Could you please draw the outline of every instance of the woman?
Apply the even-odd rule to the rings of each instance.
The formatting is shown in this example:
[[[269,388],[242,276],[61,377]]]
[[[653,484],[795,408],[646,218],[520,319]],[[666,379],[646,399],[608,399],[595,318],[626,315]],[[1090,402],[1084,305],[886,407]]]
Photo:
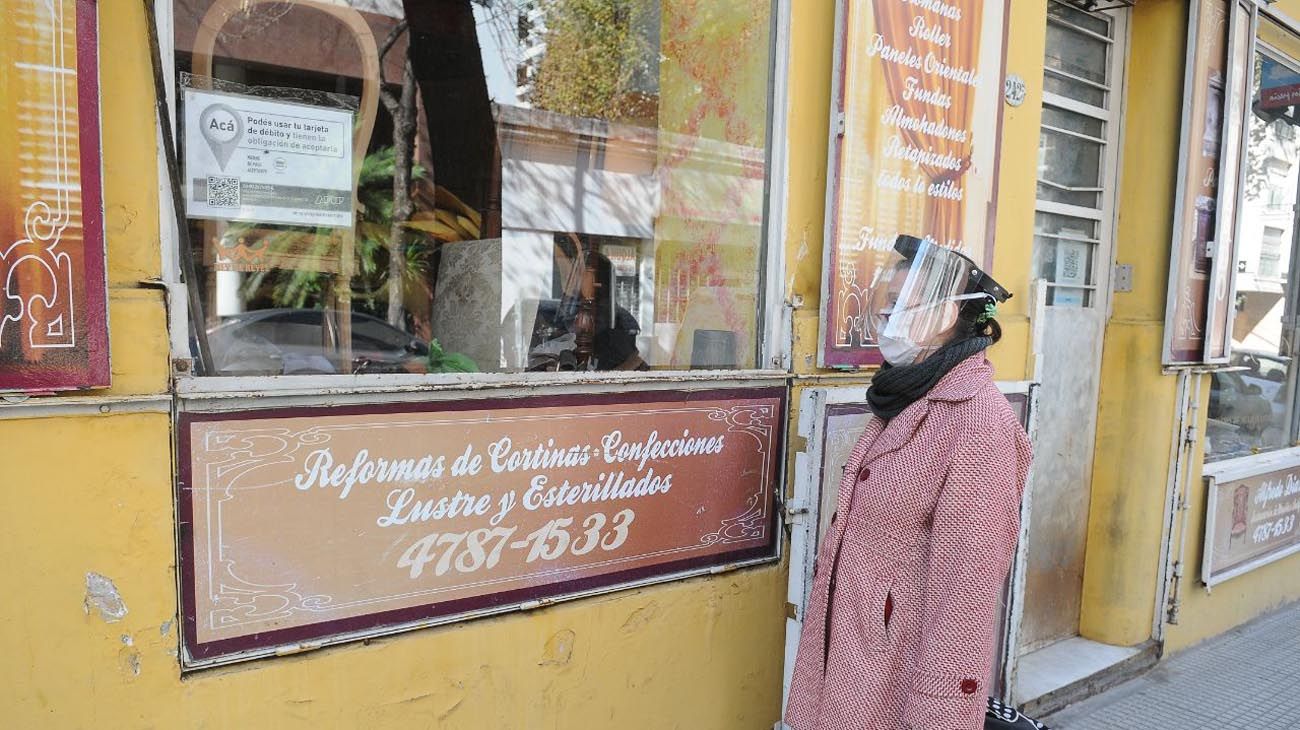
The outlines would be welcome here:
[[[983,727],[999,599],[1018,539],[1020,498],[1031,456],[1026,434],[993,381],[993,370],[981,352],[1001,337],[995,304],[1012,296],[965,256],[911,237],[900,236],[895,246],[896,261],[873,287],[876,336],[886,363],[868,391],[868,402],[875,415],[848,458],[830,528],[820,547],[791,686],[786,722],[797,730],[977,730]]]

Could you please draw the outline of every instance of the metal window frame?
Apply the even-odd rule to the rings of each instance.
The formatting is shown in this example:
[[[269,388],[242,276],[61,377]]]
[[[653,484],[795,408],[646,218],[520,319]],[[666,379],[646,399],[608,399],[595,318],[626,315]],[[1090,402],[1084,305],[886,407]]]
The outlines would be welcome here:
[[[1089,292],[1087,307],[1100,309],[1108,319],[1113,305],[1111,287],[1118,220],[1118,202],[1122,164],[1124,129],[1122,122],[1127,108],[1126,92],[1129,78],[1127,58],[1130,41],[1130,16],[1126,8],[1099,13],[1112,21],[1113,38],[1107,38],[1067,23],[1057,21],[1049,16],[1048,21],[1105,40],[1109,44],[1108,69],[1112,74],[1108,84],[1100,84],[1044,67],[1044,74],[1055,74],[1103,90],[1107,93],[1108,108],[1102,108],[1047,91],[1043,92],[1043,105],[1056,107],[1103,121],[1106,136],[1104,140],[1043,125],[1041,127],[1094,142],[1101,142],[1103,146],[1099,188],[1069,188],[1083,192],[1096,192],[1100,194],[1100,206],[1093,208],[1050,201],[1038,197],[1036,186],[1034,211],[1091,220],[1098,225],[1097,238],[1085,241],[1094,245],[1092,260],[1092,279],[1085,285],[1059,285],[1055,282],[1043,280],[1047,290],[1058,288],[1081,289]],[[1036,175],[1036,184],[1060,187]],[[1058,237],[1051,234],[1041,234],[1035,225],[1034,237]]]
[[[1040,129],[1050,131],[1062,135],[1106,146],[1109,142],[1105,139],[1092,136],[1092,135],[1047,124],[1040,124]]]
[[[1085,10],[1072,3],[1067,0],[1049,0],[1048,6],[1057,5],[1081,14],[1097,16],[1106,14],[1108,11],[1123,8],[1104,8],[1091,11]],[[1065,25],[1091,34],[1103,40],[1110,40],[1097,33],[1068,20],[1062,18],[1054,17],[1049,13],[1047,17],[1049,24],[1053,22],[1060,25]]]
[[[1187,184],[1189,156],[1181,153],[1189,142],[1192,132],[1191,106],[1183,103],[1179,136],[1180,143],[1166,302],[1165,327],[1162,346],[1162,363],[1165,369],[1225,365],[1231,360],[1232,315],[1227,316],[1223,337],[1226,344],[1224,355],[1210,358],[1206,353],[1210,345],[1210,324],[1214,316],[1212,303],[1207,300],[1205,330],[1200,358],[1194,361],[1175,360],[1172,353],[1173,339],[1173,319],[1177,303],[1172,293],[1181,290],[1179,275],[1181,257],[1180,224],[1187,212],[1184,202]],[[1260,7],[1260,0],[1230,0],[1228,4],[1227,50],[1228,62],[1220,136],[1221,145],[1233,120],[1231,113],[1231,90],[1226,87],[1230,80],[1231,64],[1234,57],[1235,23],[1244,21],[1250,23],[1245,56],[1253,61],[1260,15],[1274,15]],[[1235,159],[1230,159],[1229,148],[1222,145],[1216,172],[1222,182],[1225,170],[1230,170],[1239,182],[1231,192],[1234,211],[1239,211],[1244,189],[1239,183],[1246,164],[1245,154],[1248,137],[1245,126],[1251,106],[1243,102],[1241,109],[1242,132]],[[1191,98],[1196,70],[1196,36],[1199,29],[1199,4],[1193,1],[1190,6],[1186,42],[1183,100]],[[1241,215],[1234,215],[1235,227],[1226,248],[1220,255],[1234,263],[1241,226]],[[1216,242],[1223,241],[1223,236],[1228,233],[1224,220],[1223,186],[1216,200]],[[1236,277],[1234,264],[1226,266],[1229,290],[1225,303],[1230,307],[1235,300]],[[1208,298],[1214,288],[1215,265],[1212,259]]]
[[[789,135],[791,44],[790,29],[793,0],[771,0],[771,11],[765,177],[756,323],[758,369],[627,372],[363,375],[227,377],[193,375],[190,370],[188,292],[182,278],[175,218],[168,205],[172,198],[161,144],[157,155],[161,273],[159,285],[166,289],[169,349],[173,361],[171,393],[161,400],[131,406],[171,414],[174,459],[185,458],[177,453],[179,416],[182,411],[207,413],[273,407],[282,408],[492,398],[525,397],[542,391],[581,394],[787,385],[786,411],[778,416],[783,423],[788,420],[793,345],[792,304],[787,294],[785,246],[789,183]],[[783,510],[789,433],[785,432],[773,489],[777,512],[773,554],[717,567],[687,570],[563,595],[540,602],[513,603],[454,616],[337,635],[294,648],[254,651],[198,664],[181,662],[181,674],[228,664],[472,620],[481,617],[527,611],[547,605],[758,566],[780,564],[785,551]],[[159,124],[176,123],[173,0],[153,0],[164,71],[172,77],[166,88],[169,119],[156,119]],[[178,563],[182,537],[178,525],[174,545]],[[179,577],[175,586],[178,607],[184,603]],[[97,402],[86,406],[105,409]]]
[[[1106,219],[1105,210],[1100,208],[1091,208],[1053,201],[1043,200],[1036,200],[1035,211],[1045,213],[1092,220],[1100,224]],[[1105,238],[1100,234],[1095,240],[1099,242]],[[1054,234],[1041,234],[1035,231],[1035,235],[1056,235]]]
[[[1043,91],[1043,105],[1052,106],[1067,111],[1101,120],[1108,123],[1113,112],[1108,109],[1083,102],[1051,92]]]
[[[1111,86],[1078,76],[1062,70],[1049,67],[1044,67],[1044,73],[1062,78],[1066,80],[1086,85],[1107,93],[1112,93],[1113,89]]]
[[[1236,265],[1244,219],[1241,213],[1245,198],[1244,179],[1248,165],[1249,119],[1252,112],[1249,100],[1253,83],[1253,68],[1257,45],[1259,14],[1253,0],[1233,0],[1229,15],[1228,38],[1228,66],[1225,82],[1225,108],[1222,121],[1222,140],[1227,143],[1228,131],[1234,123],[1239,125],[1239,138],[1236,145],[1235,160],[1220,158],[1219,195],[1216,204],[1216,254],[1211,263],[1202,362],[1211,365],[1229,365],[1232,355],[1232,341],[1237,284]],[[1231,94],[1226,86],[1232,81],[1232,64],[1238,53],[1244,54],[1247,67],[1243,72],[1247,98],[1241,100],[1239,115],[1235,118],[1229,113],[1233,107]],[[1229,309],[1224,315],[1224,327],[1220,334],[1212,328],[1217,311],[1212,307],[1214,289],[1221,284],[1216,280],[1220,275],[1226,279],[1227,291],[1223,306]],[[1232,204],[1230,223],[1224,213],[1223,179],[1225,170],[1232,171],[1233,189],[1227,192]],[[1222,338],[1223,355],[1210,355],[1211,335]],[[1243,50],[1236,42],[1236,33],[1243,21],[1246,25],[1247,38]],[[1226,240],[1226,250],[1219,250]]]
[[[767,165],[763,202],[764,220],[759,242],[763,249],[759,259],[755,337],[756,368],[725,370],[656,370],[645,373],[606,371],[584,373],[563,382],[600,382],[614,389],[644,387],[648,382],[724,382],[789,375],[792,364],[792,308],[785,291],[786,265],[784,246],[789,190],[788,133],[790,48],[789,23],[792,0],[770,0],[771,8],[766,149]],[[399,393],[426,390],[526,387],[546,387],[557,383],[545,373],[457,374],[348,374],[313,376],[195,376],[190,365],[188,294],[182,278],[178,247],[179,235],[170,206],[171,192],[160,142],[158,158],[159,225],[162,284],[168,295],[168,332],[175,392],[181,397],[291,395],[299,398],[304,392],[322,395]],[[167,86],[169,121],[174,127],[176,110],[173,0],[154,0],[164,72],[169,75]]]

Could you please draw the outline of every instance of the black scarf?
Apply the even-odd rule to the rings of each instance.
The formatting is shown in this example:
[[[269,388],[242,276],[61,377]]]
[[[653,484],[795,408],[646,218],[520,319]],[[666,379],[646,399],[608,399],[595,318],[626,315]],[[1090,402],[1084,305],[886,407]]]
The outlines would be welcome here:
[[[963,361],[989,347],[993,342],[991,337],[978,336],[950,343],[937,350],[921,362],[912,365],[895,367],[886,362],[873,378],[867,393],[867,402],[874,414],[885,421],[889,421],[914,402],[926,396],[930,391],[946,374]]]

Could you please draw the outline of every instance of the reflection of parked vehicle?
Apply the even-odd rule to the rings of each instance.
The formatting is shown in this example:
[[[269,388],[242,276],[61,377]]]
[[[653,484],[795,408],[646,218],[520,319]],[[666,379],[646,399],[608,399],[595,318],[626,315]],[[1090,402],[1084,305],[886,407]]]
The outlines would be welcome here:
[[[1233,354],[1232,361],[1233,365],[1247,368],[1252,374],[1258,377],[1275,382],[1285,382],[1291,358],[1272,353],[1248,351],[1239,351]]]
[[[1237,426],[1248,434],[1260,434],[1273,422],[1273,409],[1259,382],[1249,382],[1243,373],[1235,371],[1221,371],[1213,374],[1208,416],[1213,419]]]
[[[334,325],[326,320],[324,311],[312,309],[264,309],[225,317],[220,324],[207,332],[217,373],[223,375],[333,374],[339,372],[336,359],[325,347],[325,327]],[[429,349],[426,343],[376,317],[354,312],[351,316],[353,359],[350,372],[424,372]]]

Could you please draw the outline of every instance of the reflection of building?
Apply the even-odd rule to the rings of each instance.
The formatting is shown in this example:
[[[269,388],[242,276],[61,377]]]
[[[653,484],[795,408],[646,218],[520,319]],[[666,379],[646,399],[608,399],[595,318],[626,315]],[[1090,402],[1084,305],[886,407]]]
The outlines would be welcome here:
[[[1284,297],[1291,267],[1297,187],[1296,165],[1300,165],[1300,150],[1295,127],[1284,119],[1266,123],[1254,114],[1250,122],[1251,154],[1246,171],[1246,186],[1255,193],[1244,197],[1237,263],[1237,309],[1233,332],[1234,343],[1243,350],[1277,354],[1283,344],[1283,314],[1287,304]]]
[[[539,301],[561,298],[556,272],[561,270],[556,237],[563,234],[600,238],[618,256],[620,271],[629,263],[626,250],[634,252],[634,267],[643,273],[641,292],[632,313],[642,325],[641,350],[648,354],[652,350],[655,222],[658,214],[657,141],[656,131],[512,106],[495,106],[502,158],[502,236],[500,241],[468,244],[499,248],[500,270],[478,268],[481,284],[499,292],[500,301],[496,319],[502,329],[498,368],[519,369],[525,365]],[[468,329],[435,331],[435,335],[455,348],[468,341],[482,340],[483,321],[449,312],[443,321]],[[471,258],[466,265],[479,266]],[[486,369],[491,361],[480,360]]]
[[[691,365],[694,342],[729,330],[735,343],[748,341],[743,323],[728,319],[724,311],[738,299],[753,303],[752,285],[745,284],[745,270],[727,266],[725,259],[747,257],[754,238],[744,237],[736,251],[721,250],[716,260],[697,260],[689,231],[684,242],[668,223],[680,218],[757,232],[761,219],[753,209],[730,207],[737,194],[754,201],[761,181],[752,172],[762,160],[762,150],[639,127],[513,106],[495,106],[502,159],[502,239],[455,245],[482,249],[501,268],[481,267],[472,257],[463,260],[477,271],[469,280],[459,271],[445,271],[449,283],[500,292],[500,368],[517,369],[524,365],[540,301],[561,298],[564,264],[557,237],[575,235],[612,260],[615,274],[616,300],[640,325],[638,348],[649,363]],[[444,310],[433,334],[453,349],[464,351],[483,341],[482,321]],[[478,360],[486,369],[494,359],[482,352]],[[672,164],[677,157],[689,161],[684,167]],[[743,357],[744,344],[736,344],[737,357]],[[673,207],[664,208],[666,194]]]

